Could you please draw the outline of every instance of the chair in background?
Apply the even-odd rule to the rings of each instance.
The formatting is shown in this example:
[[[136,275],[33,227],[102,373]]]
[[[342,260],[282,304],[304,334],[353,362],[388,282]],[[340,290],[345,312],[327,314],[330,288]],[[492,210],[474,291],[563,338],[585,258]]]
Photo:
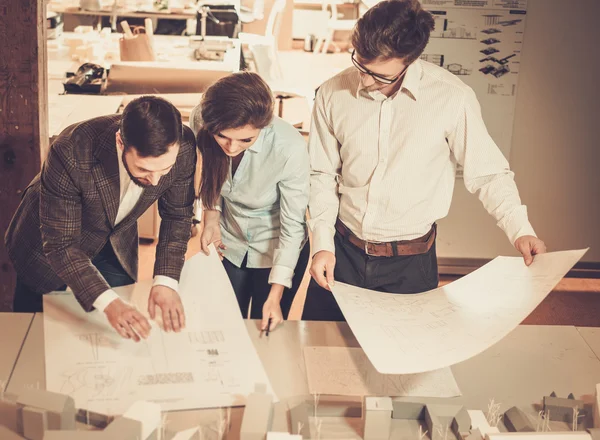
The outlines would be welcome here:
[[[270,87],[277,102],[277,113],[279,117],[284,117],[284,102],[289,99],[294,98],[304,98],[308,105],[308,111],[312,113],[312,107],[315,95],[314,90],[306,90],[287,84],[282,75],[278,59],[272,50],[272,46],[259,44],[251,44],[249,48],[252,54],[256,71],[267,83]],[[285,119],[299,129],[303,128],[303,120],[293,120]]]
[[[320,53],[327,54],[330,45],[333,44],[338,52],[341,51],[339,47],[333,40],[335,32],[342,31],[351,32],[357,22],[357,19],[340,19],[337,7],[338,0],[323,0],[322,7],[323,13],[329,15],[329,9],[331,10],[331,14],[327,24],[327,28],[324,35],[319,36],[314,47],[314,54]]]
[[[270,58],[274,60],[274,68],[278,70],[278,75],[281,76],[281,69],[279,63],[277,54],[278,48],[278,43],[283,15],[287,0],[275,0],[268,17],[264,36],[263,35],[240,32],[238,36],[242,45],[242,50],[245,46],[249,47],[253,45],[268,47],[270,52]],[[264,8],[264,0],[257,0],[263,2],[263,10]],[[249,54],[253,54],[251,50]]]

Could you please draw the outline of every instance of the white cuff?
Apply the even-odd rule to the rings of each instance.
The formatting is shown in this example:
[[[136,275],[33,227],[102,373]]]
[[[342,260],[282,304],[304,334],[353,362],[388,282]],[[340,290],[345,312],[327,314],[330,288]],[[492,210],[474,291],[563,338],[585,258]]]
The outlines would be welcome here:
[[[328,251],[335,254],[335,241],[334,243],[335,228],[331,228],[326,226],[322,223],[318,223],[314,228],[312,232],[312,256],[321,251]]]
[[[285,286],[287,288],[291,288],[294,271],[288,267],[279,265],[277,265],[272,267],[269,277],[268,282],[270,284],[277,284]]]
[[[109,289],[97,297],[93,304],[93,307],[101,312],[104,312],[105,308],[113,301],[120,298],[114,290]]]
[[[153,287],[159,285],[168,287],[177,292],[178,292],[178,281],[170,277],[162,275],[157,275],[154,279]]]
[[[522,205],[515,209],[504,219],[498,222],[498,226],[503,229],[511,244],[514,244],[517,239],[522,236],[529,235],[537,237],[537,236],[533,228],[528,219],[527,210],[526,206]]]

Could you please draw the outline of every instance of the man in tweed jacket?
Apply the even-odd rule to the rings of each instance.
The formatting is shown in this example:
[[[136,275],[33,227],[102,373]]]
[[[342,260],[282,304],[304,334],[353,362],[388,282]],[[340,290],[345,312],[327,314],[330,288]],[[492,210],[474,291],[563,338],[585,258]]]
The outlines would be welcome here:
[[[123,114],[100,117],[71,126],[62,133],[53,144],[41,171],[29,185],[7,231],[5,243],[17,273],[14,309],[18,312],[42,311],[42,294],[69,286],[84,309],[89,312],[95,308],[105,312],[110,323],[123,337],[137,340],[148,335],[151,326],[141,313],[117,297],[111,287],[133,283],[138,276],[138,218],[157,200],[162,220],[154,270],[155,279],[148,305],[150,316],[154,319],[156,306],[162,311],[165,329],[179,331],[186,323],[177,288],[191,230],[194,198],[193,181],[196,163],[195,138],[190,129],[182,126],[180,112],[167,101],[156,97],[141,97],[128,104]]]

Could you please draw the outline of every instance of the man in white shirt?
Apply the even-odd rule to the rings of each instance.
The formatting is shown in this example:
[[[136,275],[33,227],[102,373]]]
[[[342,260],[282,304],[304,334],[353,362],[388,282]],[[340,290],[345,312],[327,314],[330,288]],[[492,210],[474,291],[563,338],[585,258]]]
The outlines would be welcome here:
[[[464,166],[464,183],[470,192],[476,194],[529,266],[534,255],[545,252],[545,245],[535,234],[522,204],[508,163],[486,130],[478,102],[472,89],[446,70],[419,59],[434,27],[433,16],[422,8],[418,0],[386,0],[371,8],[358,22],[353,33],[353,66],[324,83],[317,93],[309,142],[311,165],[310,227],[313,234],[312,280],[308,292],[303,315],[305,320],[344,320],[343,316],[328,288],[335,280],[378,291],[394,293],[417,293],[438,287],[438,275],[435,249],[436,221],[446,216],[451,202],[457,165]]]
[[[97,309],[104,313],[112,326],[121,336],[137,341],[148,336],[151,325],[142,313],[118,297],[111,288],[133,283],[137,279],[138,263],[138,243],[137,220],[157,199],[162,220],[154,270],[155,280],[149,297],[148,310],[151,319],[160,308],[165,330],[179,331],[185,324],[185,315],[177,290],[191,229],[194,198],[193,178],[196,164],[195,138],[190,129],[182,126],[180,112],[165,99],[148,96],[131,101],[121,115],[104,116],[67,127],[52,145],[41,171],[24,191],[23,199],[10,224],[5,238],[6,246],[17,273],[14,310],[18,312],[42,312],[42,294],[71,287],[77,300],[86,311]]]

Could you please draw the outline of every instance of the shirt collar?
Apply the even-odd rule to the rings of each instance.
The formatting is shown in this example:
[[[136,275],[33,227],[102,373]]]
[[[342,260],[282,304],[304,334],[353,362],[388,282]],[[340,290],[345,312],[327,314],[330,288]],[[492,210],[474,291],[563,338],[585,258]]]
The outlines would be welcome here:
[[[273,122],[271,122],[271,123],[262,129],[261,130],[256,140],[253,145],[249,148],[248,147],[248,151],[251,151],[255,153],[260,153],[258,152],[262,151],[264,140],[267,133],[268,132],[270,132],[272,128]]]
[[[422,76],[423,70],[420,60],[418,59],[408,67],[401,86],[399,92],[406,91],[416,100],[418,99],[420,81]],[[356,93],[357,99],[364,90],[364,87],[360,78],[360,74],[356,71],[358,82]],[[373,98],[377,95],[384,96],[377,92],[371,92],[373,93],[364,92]],[[398,92],[392,96],[393,100],[399,93]]]

